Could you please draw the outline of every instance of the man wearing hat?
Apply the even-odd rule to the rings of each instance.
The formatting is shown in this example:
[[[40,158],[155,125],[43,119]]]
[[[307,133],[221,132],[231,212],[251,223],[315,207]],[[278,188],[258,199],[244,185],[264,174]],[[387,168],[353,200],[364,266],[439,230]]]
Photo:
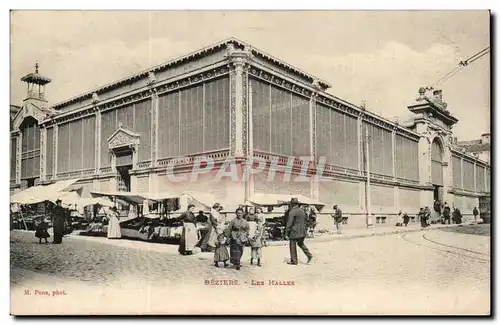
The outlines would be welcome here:
[[[304,242],[307,232],[306,219],[307,219],[305,211],[299,207],[299,203],[297,198],[292,198],[290,204],[290,208],[287,222],[285,232],[285,239],[288,238],[290,239],[290,256],[291,254],[290,262],[287,264],[294,265],[298,265],[297,244],[308,258],[308,264],[310,264],[312,260],[312,255],[306,246]]]
[[[53,228],[54,236],[53,243],[56,244],[61,244],[64,232],[65,215],[65,211],[63,207],[61,205],[61,201],[62,200],[58,199],[56,201],[56,205],[53,210]]]

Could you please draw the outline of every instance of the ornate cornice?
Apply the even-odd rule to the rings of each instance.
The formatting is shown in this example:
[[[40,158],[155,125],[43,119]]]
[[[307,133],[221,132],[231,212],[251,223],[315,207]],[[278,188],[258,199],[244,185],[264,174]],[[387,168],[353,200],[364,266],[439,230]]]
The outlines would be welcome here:
[[[67,122],[72,120],[82,118],[94,114],[98,111],[104,111],[135,103],[150,98],[154,93],[159,95],[187,87],[229,74],[230,68],[230,64],[226,63],[225,64],[208,69],[189,76],[185,76],[182,78],[174,78],[172,80],[159,83],[150,83],[146,86],[140,89],[130,93],[121,95],[119,98],[114,98],[100,101],[96,101],[92,104],[77,110],[63,113],[50,119],[43,121],[42,124],[46,125],[59,124]],[[152,74],[150,77],[153,78]]]

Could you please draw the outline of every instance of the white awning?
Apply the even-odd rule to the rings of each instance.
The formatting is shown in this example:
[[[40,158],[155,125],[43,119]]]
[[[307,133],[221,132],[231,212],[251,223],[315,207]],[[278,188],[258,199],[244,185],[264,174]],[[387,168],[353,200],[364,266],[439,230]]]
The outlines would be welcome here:
[[[32,187],[11,196],[11,203],[28,204],[34,204],[46,201],[55,201],[59,195],[60,196],[63,191],[79,180],[77,179],[67,180],[59,181],[49,185]]]
[[[313,205],[319,207],[323,207],[325,204],[313,199],[303,195],[291,194],[279,194],[271,193],[267,194],[261,193],[255,193],[248,201],[256,205],[265,206],[278,206],[289,203],[292,198],[296,198],[300,204]]]

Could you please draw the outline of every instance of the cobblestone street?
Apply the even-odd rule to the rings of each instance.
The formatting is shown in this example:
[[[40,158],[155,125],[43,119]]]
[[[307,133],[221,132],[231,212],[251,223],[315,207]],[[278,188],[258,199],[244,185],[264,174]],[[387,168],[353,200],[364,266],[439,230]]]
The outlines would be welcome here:
[[[163,313],[298,314],[489,314],[490,294],[490,235],[470,235],[446,229],[421,231],[402,234],[326,242],[306,242],[314,256],[312,265],[305,264],[305,256],[301,255],[302,263],[297,266],[287,266],[288,247],[267,247],[263,249],[263,267],[248,266],[249,250],[245,250],[242,270],[215,268],[212,263],[213,254],[205,253],[185,257],[176,254],[176,246],[170,246],[121,240],[113,242],[104,238],[83,238],[76,236],[67,236],[61,245],[39,245],[31,232],[11,231],[11,276],[12,314],[36,313],[48,308],[54,313],[144,313],[159,314]],[[52,297],[40,296],[34,290],[45,290],[52,294],[57,289],[66,293]],[[216,285],[219,280],[231,280],[232,285]],[[282,285],[271,285],[268,280],[283,281]],[[263,280],[264,286],[251,285]]]

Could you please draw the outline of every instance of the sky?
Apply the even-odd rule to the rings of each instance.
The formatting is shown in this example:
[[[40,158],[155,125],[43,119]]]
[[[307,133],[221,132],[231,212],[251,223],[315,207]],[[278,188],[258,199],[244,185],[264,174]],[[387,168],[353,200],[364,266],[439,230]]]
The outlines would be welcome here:
[[[39,72],[53,80],[46,89],[50,105],[230,37],[236,37],[269,54],[331,83],[329,93],[357,105],[365,100],[367,109],[387,118],[404,120],[411,116],[407,108],[417,98],[419,87],[431,85],[456,67],[458,63],[490,45],[489,11],[60,11],[12,11],[11,19],[11,104],[20,105],[26,94],[26,86],[19,80],[25,75],[34,71],[35,61],[40,64]],[[462,70],[440,86],[449,111],[460,120],[454,128],[455,136],[462,140],[478,139],[482,133],[490,132],[490,58],[489,54]]]

